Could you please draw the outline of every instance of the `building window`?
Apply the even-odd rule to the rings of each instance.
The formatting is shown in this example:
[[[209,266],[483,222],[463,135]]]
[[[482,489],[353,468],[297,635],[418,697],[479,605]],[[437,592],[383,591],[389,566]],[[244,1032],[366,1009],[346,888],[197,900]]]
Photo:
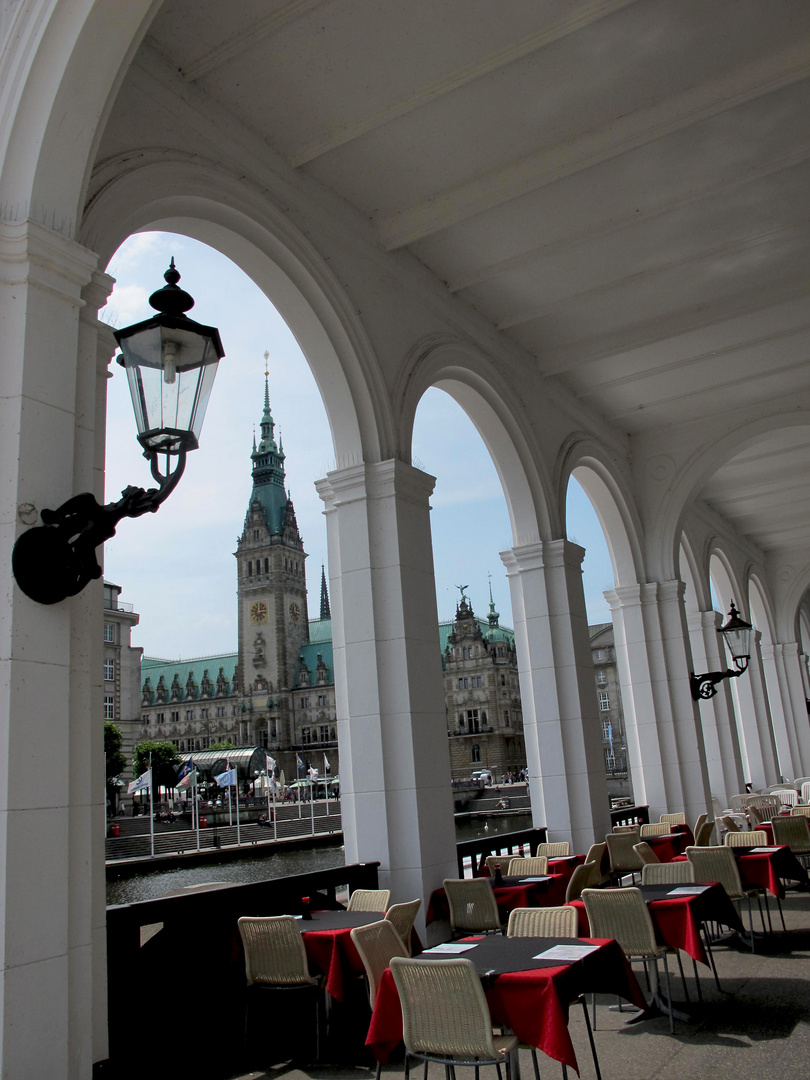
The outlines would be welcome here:
[[[311,732],[310,728],[301,728],[301,740],[303,744],[307,745],[311,743]]]
[[[605,767],[607,771],[614,771],[616,768],[616,759],[613,751],[608,749],[604,749]]]
[[[115,659],[104,659],[104,681],[113,681],[115,678]]]
[[[185,716],[186,721],[193,721],[194,719],[194,711],[192,710],[187,710]]]
[[[266,730],[259,731],[259,745],[264,748],[268,748],[268,736]]]
[[[308,696],[300,698],[300,707],[307,710],[310,706],[310,700]]]
[[[458,690],[464,690],[469,688],[469,677],[459,677],[458,682]]]
[[[599,702],[599,707],[600,711],[610,711],[610,705],[609,694],[606,692],[599,692],[598,696]]]
[[[171,711],[171,723],[178,723],[180,719],[179,711]]]
[[[200,717],[202,720],[206,720],[210,718],[210,709],[206,707],[200,709]]]
[[[602,737],[606,740],[610,740],[612,736],[612,730],[611,721],[608,719],[602,719]]]
[[[329,742],[329,729],[328,725],[319,727],[319,740],[324,743]]]
[[[323,694],[322,695],[318,695],[317,699],[317,703],[318,707],[327,707],[327,695]]]
[[[471,761],[473,764],[481,762],[481,756],[480,745],[476,743],[471,745]]]
[[[510,724],[510,720],[509,711],[505,709],[504,714],[504,726],[509,728]]]
[[[142,717],[142,722],[145,726],[150,724],[150,718],[149,714],[143,714]]]
[[[472,685],[478,688],[482,688],[482,676],[478,675],[479,676],[474,676],[472,681]]]
[[[479,731],[479,714],[477,709],[467,710],[467,719],[468,729],[471,733]]]
[[[463,713],[459,713],[458,720],[458,725],[460,730],[464,730],[465,726],[465,721]]]
[[[113,644],[116,642],[115,631],[115,624],[104,622],[104,642]]]
[[[224,718],[226,714],[225,706],[217,706],[216,709],[216,716],[219,718]]]
[[[114,696],[104,696],[104,716],[105,720],[115,720],[115,700]]]
[[[597,685],[605,685],[607,682],[607,674],[604,669],[600,669],[597,673]]]
[[[604,655],[603,650],[599,649],[594,651],[594,661],[601,661],[604,659]]]
[[[502,646],[498,646],[497,649],[497,656],[501,658],[505,657],[505,648]]]
[[[462,658],[466,660],[473,658],[473,650],[471,646],[464,646],[462,649]]]

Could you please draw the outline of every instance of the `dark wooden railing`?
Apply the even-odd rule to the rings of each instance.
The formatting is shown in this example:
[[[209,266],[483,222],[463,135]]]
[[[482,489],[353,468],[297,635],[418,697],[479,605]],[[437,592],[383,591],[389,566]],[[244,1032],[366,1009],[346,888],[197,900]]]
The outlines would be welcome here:
[[[477,876],[479,870],[488,855],[505,854],[514,854],[516,857],[533,853],[538,843],[546,842],[546,827],[525,829],[508,833],[495,834],[490,838],[481,838],[457,843],[457,861],[459,877],[470,876]]]
[[[190,1068],[197,1080],[220,1080],[238,1073],[244,1028],[245,974],[237,921],[241,915],[297,914],[303,910],[302,897],[310,897],[310,906],[322,909],[341,907],[337,895],[350,889],[378,887],[378,863],[365,863],[253,883],[189,890],[172,896],[107,908],[107,953],[109,1058],[95,1067],[94,1076],[125,1080],[144,1075],[160,1076]]]

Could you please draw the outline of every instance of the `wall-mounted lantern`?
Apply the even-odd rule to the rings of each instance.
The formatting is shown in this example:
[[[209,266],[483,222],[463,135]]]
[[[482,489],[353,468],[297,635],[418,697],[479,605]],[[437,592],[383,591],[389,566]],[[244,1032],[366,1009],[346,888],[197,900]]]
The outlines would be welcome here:
[[[727,622],[716,631],[722,635],[732,655],[736,670],[729,669],[723,672],[711,672],[700,675],[690,674],[690,682],[691,692],[694,700],[709,699],[717,693],[716,684],[727,678],[739,677],[747,668],[750,657],[750,637],[752,625],[740,618],[732,600]]]
[[[219,361],[224,355],[218,329],[193,322],[184,313],[195,305],[191,296],[177,285],[180,277],[173,260],[164,276],[166,285],[152,294],[148,302],[159,314],[149,319],[113,333],[122,353],[117,360],[127,373],[140,442],[158,488],[126,487],[119,501],[101,506],[89,491],[72,497],[56,510],[42,509],[42,524],[19,536],[12,552],[12,571],[21,591],[40,604],[52,604],[79,593],[89,581],[102,576],[94,549],[113,536],[120,519],[155,512],[176,486],[184,470],[187,452],[196,448]],[[165,454],[165,467],[161,473],[158,457]]]

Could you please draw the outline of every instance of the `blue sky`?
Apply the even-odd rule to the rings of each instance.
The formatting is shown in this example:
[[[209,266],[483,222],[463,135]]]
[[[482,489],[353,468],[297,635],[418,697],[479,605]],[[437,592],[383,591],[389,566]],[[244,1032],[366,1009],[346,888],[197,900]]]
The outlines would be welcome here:
[[[151,656],[183,659],[236,650],[236,582],[234,554],[250,496],[252,439],[263,409],[265,352],[269,352],[270,405],[286,455],[287,477],[306,551],[310,617],[318,615],[321,565],[326,558],[325,520],[314,485],[334,464],[327,418],[315,382],[291,332],[263,293],[236,266],[218,252],[184,236],[143,232],[132,237],[116,252],[107,270],[118,281],[102,317],[117,328],[151,316],[148,296],[163,284],[163,275],[173,255],[184,286],[197,301],[189,316],[219,328],[226,355],[220,365],[197,451],[190,453],[182,482],[156,514],[120,522],[116,536],[105,545],[105,578],[123,587],[121,600],[133,604],[141,619],[131,638]],[[437,478],[431,514],[439,618],[452,618],[460,584],[464,584],[477,614],[487,614],[490,574],[493,597],[503,624],[513,625],[509,590],[499,553],[512,545],[506,504],[490,457],[469,419],[448,395],[434,388],[424,396],[417,412],[413,444],[414,462]],[[106,499],[112,502],[128,484],[154,486],[136,440],[135,423],[124,371],[113,363],[108,388]],[[610,621],[602,591],[612,585],[612,570],[600,526],[584,492],[573,482],[569,491],[569,537],[585,547],[584,582],[590,622]]]

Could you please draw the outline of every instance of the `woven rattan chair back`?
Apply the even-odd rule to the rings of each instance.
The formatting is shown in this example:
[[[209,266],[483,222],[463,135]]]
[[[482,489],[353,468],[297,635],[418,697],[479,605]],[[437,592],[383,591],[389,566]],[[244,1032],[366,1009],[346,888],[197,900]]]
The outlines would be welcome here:
[[[737,813],[740,813],[745,811],[748,801],[752,797],[749,795],[740,793],[730,796],[728,803],[728,808]]]
[[[596,867],[596,871],[597,875],[593,884],[599,884],[608,879],[609,874],[602,871],[603,858],[606,851],[606,844],[604,841],[599,843],[595,843],[591,845],[585,858],[586,863],[593,862]]]
[[[640,827],[639,834],[641,839],[650,836],[656,837],[659,836],[669,836],[671,832],[671,828],[669,824],[662,822],[657,823],[643,824]]]
[[[715,828],[715,822],[707,820],[700,825],[695,834],[695,846],[709,846],[712,834]]]
[[[516,856],[510,854],[506,855],[486,856],[486,865],[489,871],[490,877],[495,877],[496,870],[500,869],[501,873],[505,875],[508,871],[509,864]]]
[[[386,913],[390,900],[390,890],[369,890],[359,889],[352,892],[348,904],[348,910]]]
[[[779,801],[782,806],[786,805],[793,806],[798,804],[799,800],[799,792],[793,787],[787,788],[777,789],[773,793]]]
[[[411,956],[411,937],[415,919],[421,904],[421,899],[418,898],[412,901],[391,905],[385,915],[385,919],[393,925],[401,940],[408,956]]]
[[[474,931],[501,930],[502,926],[493,889],[488,879],[447,879],[443,882],[448,903],[451,928],[455,931]]]
[[[507,928],[507,936],[516,938],[525,937],[577,937],[578,921],[576,908],[569,906],[533,908],[516,908],[510,913]]]
[[[570,853],[570,846],[568,842],[555,842],[551,843],[539,843],[534,855],[539,856],[544,856],[550,859],[555,858],[567,857]]]
[[[664,863],[652,863],[645,865],[642,869],[642,885],[677,884],[687,884],[695,881],[693,864],[687,861]]]
[[[640,870],[643,864],[640,858],[634,849],[635,844],[639,842],[639,838],[636,832],[621,834],[608,834],[605,838],[610,859],[611,871],[615,874],[636,872]]]
[[[728,832],[736,832],[741,830],[735,819],[728,815],[724,815],[720,817],[723,825],[724,825]]]
[[[679,825],[686,824],[686,817],[684,812],[675,812],[671,813],[661,814],[659,818],[659,822],[671,825]]]
[[[539,857],[517,858],[511,860],[508,870],[508,877],[516,876],[520,877],[535,876],[543,876],[548,874],[548,858],[544,856]]]
[[[787,845],[794,854],[806,854],[810,852],[810,829],[807,817],[790,815],[790,816],[778,816],[773,819],[772,824],[774,842],[779,845]]]
[[[799,816],[807,818],[810,818],[810,805],[800,804],[793,807],[791,811],[791,816]]]
[[[731,899],[739,899],[745,895],[742,885],[733,850],[726,845],[719,846],[691,847],[686,848],[687,858],[694,868],[695,882],[720,882]]]
[[[764,831],[758,830],[738,830],[728,832],[724,839],[725,846],[732,847],[758,847],[767,845],[767,835]]]
[[[575,868],[568,882],[566,889],[565,902],[568,903],[579,898],[583,889],[595,887],[599,884],[601,875],[596,862],[586,862]]]
[[[746,810],[754,809],[756,811],[760,821],[765,820],[769,820],[774,815],[778,814],[780,809],[780,800],[774,795],[768,794],[766,795],[757,795],[749,796],[746,803]]]
[[[693,829],[693,835],[696,839],[701,826],[708,820],[708,813],[704,812],[698,816]]]
[[[364,926],[353,928],[350,933],[351,939],[356,948],[365,969],[368,985],[370,1003],[373,1008],[380,981],[384,972],[388,968],[393,957],[405,957],[409,955],[400,936],[392,923],[384,920]]]
[[[806,780],[801,783],[800,793],[801,801],[806,804],[810,804],[810,780]]]
[[[278,986],[300,986],[317,982],[309,974],[306,952],[298,922],[292,915],[268,917],[242,917],[238,919],[238,927],[244,949],[247,981],[249,985],[256,983]]]
[[[493,1036],[489,1010],[480,980],[471,961],[463,958],[435,961],[394,957],[390,965],[402,1008],[404,1042],[407,1053],[441,1057],[460,1063],[465,1062],[482,1064],[503,1060],[503,1040]],[[513,1036],[505,1041],[511,1050],[517,1041]]]
[[[613,827],[612,832],[613,834],[617,834],[638,833],[640,827],[637,823],[633,825],[618,825]]]
[[[614,938],[628,957],[658,957],[663,950],[656,944],[654,927],[642,894],[635,888],[617,888],[619,889],[584,890],[582,896],[590,927],[590,936],[598,938]]]
[[[636,853],[644,866],[649,864],[658,863],[660,860],[648,843],[641,841],[633,846],[633,849]]]

